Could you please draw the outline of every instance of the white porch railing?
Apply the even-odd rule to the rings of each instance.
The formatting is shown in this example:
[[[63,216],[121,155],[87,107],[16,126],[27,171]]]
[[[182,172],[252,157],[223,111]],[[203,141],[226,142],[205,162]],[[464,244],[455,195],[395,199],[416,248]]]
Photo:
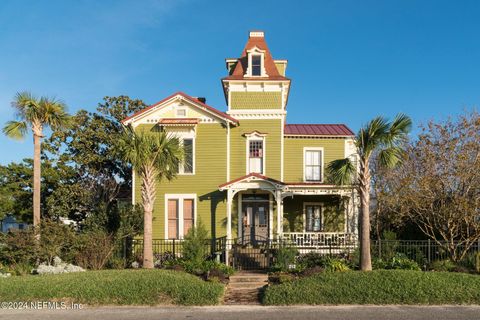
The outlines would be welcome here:
[[[351,233],[335,232],[284,232],[281,239],[285,242],[290,243],[295,246],[301,248],[327,248],[332,247],[341,248],[352,247],[356,245],[356,235]]]

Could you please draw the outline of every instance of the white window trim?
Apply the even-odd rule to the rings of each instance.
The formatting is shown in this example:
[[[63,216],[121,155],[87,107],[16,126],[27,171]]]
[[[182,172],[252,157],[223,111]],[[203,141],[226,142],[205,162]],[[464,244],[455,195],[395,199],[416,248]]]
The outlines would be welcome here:
[[[256,47],[253,48],[247,51],[248,59],[248,64],[246,74],[247,77],[254,77],[252,78],[259,77],[265,77],[269,75],[266,73],[265,64],[265,50],[262,50]],[[260,55],[261,65],[261,74],[257,76],[258,75],[252,75],[252,55]]]
[[[183,200],[193,199],[194,203],[194,226],[197,227],[197,194],[165,194],[165,204],[164,219],[165,225],[164,229],[165,239],[169,239],[168,229],[168,200],[178,200],[178,238],[183,240],[184,236],[184,228],[183,205]]]
[[[266,176],[266,139],[265,135],[261,135],[255,132],[253,134],[247,135],[246,134],[247,139],[246,140],[246,173],[247,175],[251,173],[249,163],[250,165],[249,158],[249,149],[250,141],[262,141],[263,145],[263,152],[262,171],[262,175]]]
[[[323,232],[324,226],[324,203],[322,202],[304,202],[303,205],[303,232],[307,232],[306,229],[307,225],[306,212],[306,206],[320,206],[321,222],[321,230],[319,231],[307,231],[310,232],[315,232],[315,233],[319,232]]]
[[[324,148],[322,147],[304,147],[303,152],[303,178],[304,182],[321,183],[323,183],[324,179]],[[320,161],[321,169],[320,176],[320,180],[318,181],[307,180],[306,177],[306,173],[305,169],[306,163],[306,152],[308,151],[321,151],[321,157]]]
[[[183,149],[183,140],[186,139],[191,139],[192,141],[192,172],[190,173],[185,173],[184,170],[184,165],[183,160],[179,165],[179,170],[178,175],[183,175],[187,176],[191,175],[195,175],[196,167],[195,163],[196,163],[195,159],[196,155],[196,141],[195,137],[185,136],[178,138],[180,139],[180,143]]]

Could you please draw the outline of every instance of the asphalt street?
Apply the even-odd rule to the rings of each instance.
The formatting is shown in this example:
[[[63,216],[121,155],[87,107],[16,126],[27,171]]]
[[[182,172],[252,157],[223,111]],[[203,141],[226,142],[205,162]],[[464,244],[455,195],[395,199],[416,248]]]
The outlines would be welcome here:
[[[471,320],[480,319],[480,306],[316,306],[274,307],[252,306],[226,306],[204,307],[175,307],[85,307],[80,310],[0,310],[0,319],[25,319],[34,320],[53,319],[78,320],[82,319],[109,320],[127,320],[131,319],[160,320],[196,319],[221,320],[253,320],[258,319],[281,320],[299,319],[346,320],[370,320],[374,319],[395,320],[415,320],[419,319],[442,320],[467,319]]]

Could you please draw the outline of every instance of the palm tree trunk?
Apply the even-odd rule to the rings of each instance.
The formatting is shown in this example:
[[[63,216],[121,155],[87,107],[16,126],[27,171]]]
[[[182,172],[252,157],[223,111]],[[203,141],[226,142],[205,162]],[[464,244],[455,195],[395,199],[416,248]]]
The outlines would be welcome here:
[[[144,209],[144,217],[143,256],[143,268],[150,269],[154,268],[153,253],[152,226],[153,214],[153,208],[155,200],[156,195],[155,180],[155,176],[154,171],[150,168],[146,168],[143,174],[142,189],[142,198]]]
[[[369,167],[368,163],[369,159],[365,159],[361,166],[360,183],[361,212],[360,213],[360,270],[365,271],[371,271],[372,269],[371,259],[370,236],[370,178]]]
[[[40,210],[41,200],[40,199],[41,191],[41,135],[34,133],[34,150],[33,173],[33,223],[34,227],[38,227],[40,223],[41,217]]]
[[[143,268],[150,269],[154,268],[153,255],[153,251],[152,228],[152,210],[144,209],[144,229],[143,246],[144,244],[143,251]]]

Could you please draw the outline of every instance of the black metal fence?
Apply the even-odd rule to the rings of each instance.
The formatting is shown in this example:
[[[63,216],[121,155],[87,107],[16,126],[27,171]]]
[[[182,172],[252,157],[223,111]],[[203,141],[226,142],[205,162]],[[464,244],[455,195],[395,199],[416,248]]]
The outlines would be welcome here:
[[[229,239],[223,237],[204,241],[205,251],[210,257],[222,262],[227,262],[238,269],[261,269],[268,268],[272,263],[275,250],[283,246],[297,247],[300,254],[305,254],[309,252],[315,252],[326,255],[335,256],[339,255],[353,257],[358,251],[359,245],[358,241],[351,242],[347,245],[343,245],[332,243],[326,246],[318,247],[299,247],[285,241],[279,241],[267,239],[255,241],[246,241],[239,239]],[[404,255],[422,265],[429,264],[434,261],[450,259],[452,253],[448,251],[449,245],[445,241],[439,243],[432,240],[371,240],[371,253],[374,258],[388,259],[399,253]],[[179,258],[183,256],[184,240],[168,239],[153,239],[153,248],[154,254],[162,254],[167,253]],[[137,260],[143,255],[143,239],[126,242],[123,252],[126,259]],[[480,241],[468,248],[466,257],[480,252]],[[454,243],[450,245],[457,246],[460,250],[464,248],[464,244]]]
[[[373,240],[371,243],[371,248],[372,256],[380,258],[388,258],[393,255],[391,254],[400,253],[415,261],[421,265],[430,263],[434,261],[445,260],[451,258],[451,252],[449,248],[457,247],[457,253],[466,250],[466,257],[480,252],[480,240],[468,248],[464,244],[459,242],[449,243],[442,241],[439,243],[432,240]]]
[[[180,239],[152,239],[152,245],[154,254],[169,254],[179,258],[183,256],[184,242],[186,240]],[[219,257],[224,254],[227,242],[226,237],[206,240],[204,244],[205,252],[213,257]],[[126,241],[125,248],[125,258],[130,258],[134,259],[143,256],[143,239],[132,239]]]

